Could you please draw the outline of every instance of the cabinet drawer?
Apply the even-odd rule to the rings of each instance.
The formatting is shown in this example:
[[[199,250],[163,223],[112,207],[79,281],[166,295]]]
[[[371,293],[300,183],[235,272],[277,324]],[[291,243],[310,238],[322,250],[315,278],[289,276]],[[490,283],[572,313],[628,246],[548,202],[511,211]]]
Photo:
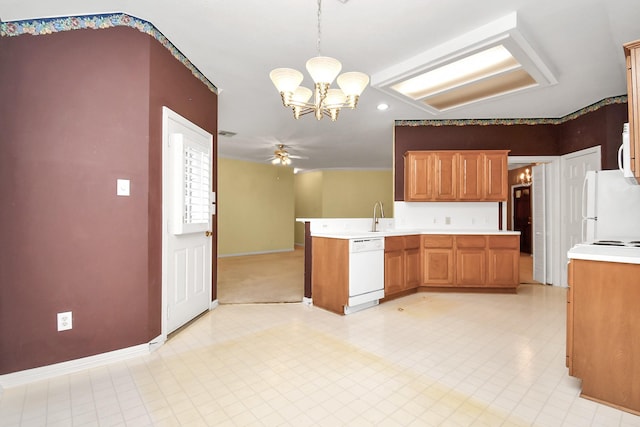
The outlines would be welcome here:
[[[456,248],[484,248],[486,244],[486,239],[484,235],[461,235],[456,237]]]
[[[488,237],[488,246],[492,249],[496,248],[515,249],[519,249],[520,245],[520,241],[519,236],[515,235],[504,236],[490,235]]]
[[[420,248],[421,235],[410,235],[408,236],[404,236],[405,242],[405,249],[413,249]]]
[[[385,252],[390,252],[404,249],[405,239],[404,241],[404,236],[396,236],[394,237],[386,237],[385,240]]]
[[[453,235],[422,235],[422,243],[423,247],[428,248],[453,248]]]

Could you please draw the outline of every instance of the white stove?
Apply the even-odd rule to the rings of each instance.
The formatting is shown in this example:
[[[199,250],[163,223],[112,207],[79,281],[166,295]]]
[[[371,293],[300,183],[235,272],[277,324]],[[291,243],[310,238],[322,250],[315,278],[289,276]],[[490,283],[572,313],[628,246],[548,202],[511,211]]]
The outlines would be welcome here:
[[[580,243],[571,248],[568,252],[568,259],[578,259],[598,261],[615,262],[640,264],[640,239],[631,239],[627,240],[599,240],[588,243]]]

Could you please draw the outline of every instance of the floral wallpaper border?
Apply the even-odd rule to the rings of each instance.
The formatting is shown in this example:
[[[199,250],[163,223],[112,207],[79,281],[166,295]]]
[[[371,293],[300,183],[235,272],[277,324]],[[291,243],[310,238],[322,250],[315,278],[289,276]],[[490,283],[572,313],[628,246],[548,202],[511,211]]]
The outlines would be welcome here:
[[[177,59],[213,92],[218,94],[218,89],[193,65],[189,59],[158,30],[150,22],[122,13],[114,13],[112,14],[104,14],[80,16],[50,18],[4,22],[0,22],[0,37],[12,37],[26,34],[35,35],[45,35],[59,32],[83,29],[103,29],[123,26],[133,28],[152,37],[158,41]]]
[[[560,118],[525,118],[503,119],[458,119],[436,120],[395,120],[395,126],[459,126],[478,125],[482,126],[495,125],[533,125],[550,124],[557,125],[577,118],[583,115],[597,110],[605,106],[613,104],[627,103],[627,95],[618,96],[607,98]]]

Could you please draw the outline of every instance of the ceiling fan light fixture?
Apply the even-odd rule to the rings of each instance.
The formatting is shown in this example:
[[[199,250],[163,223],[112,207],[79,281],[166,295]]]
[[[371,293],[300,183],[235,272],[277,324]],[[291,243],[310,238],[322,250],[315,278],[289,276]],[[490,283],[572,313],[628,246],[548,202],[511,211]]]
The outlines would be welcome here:
[[[321,0],[318,0],[318,34],[317,45],[318,55],[306,61],[306,68],[315,83],[313,91],[299,86],[303,79],[302,73],[294,69],[286,68],[278,68],[271,71],[270,78],[281,95],[283,106],[292,108],[295,119],[312,112],[318,121],[324,116],[330,117],[332,121],[336,121],[341,108],[347,107],[352,109],[356,108],[359,97],[369,83],[369,76],[360,72],[349,72],[339,75],[343,65],[337,59],[320,55],[321,25]],[[336,78],[340,89],[329,89],[331,85]],[[310,102],[312,95],[314,99]]]

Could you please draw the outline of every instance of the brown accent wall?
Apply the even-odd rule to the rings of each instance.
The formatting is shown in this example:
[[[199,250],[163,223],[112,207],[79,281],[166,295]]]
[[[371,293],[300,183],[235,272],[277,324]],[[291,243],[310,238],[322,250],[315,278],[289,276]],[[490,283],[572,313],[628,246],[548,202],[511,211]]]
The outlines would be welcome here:
[[[621,142],[622,124],[627,121],[627,103],[607,105],[561,124],[514,125],[414,126],[395,126],[394,135],[395,201],[404,201],[404,152],[411,150],[432,150],[505,149],[510,150],[509,156],[552,156],[561,155],[598,145],[602,145],[602,169],[611,169],[617,167],[617,150]]]
[[[146,343],[160,333],[161,257],[161,102],[215,134],[217,108],[216,96],[151,37],[128,27],[99,30],[78,30],[42,36],[0,37],[0,194],[3,206],[0,212],[2,243],[0,250],[0,375]],[[61,332],[56,331],[56,312],[73,311],[73,330]],[[131,197],[116,197],[116,178],[131,179]]]

